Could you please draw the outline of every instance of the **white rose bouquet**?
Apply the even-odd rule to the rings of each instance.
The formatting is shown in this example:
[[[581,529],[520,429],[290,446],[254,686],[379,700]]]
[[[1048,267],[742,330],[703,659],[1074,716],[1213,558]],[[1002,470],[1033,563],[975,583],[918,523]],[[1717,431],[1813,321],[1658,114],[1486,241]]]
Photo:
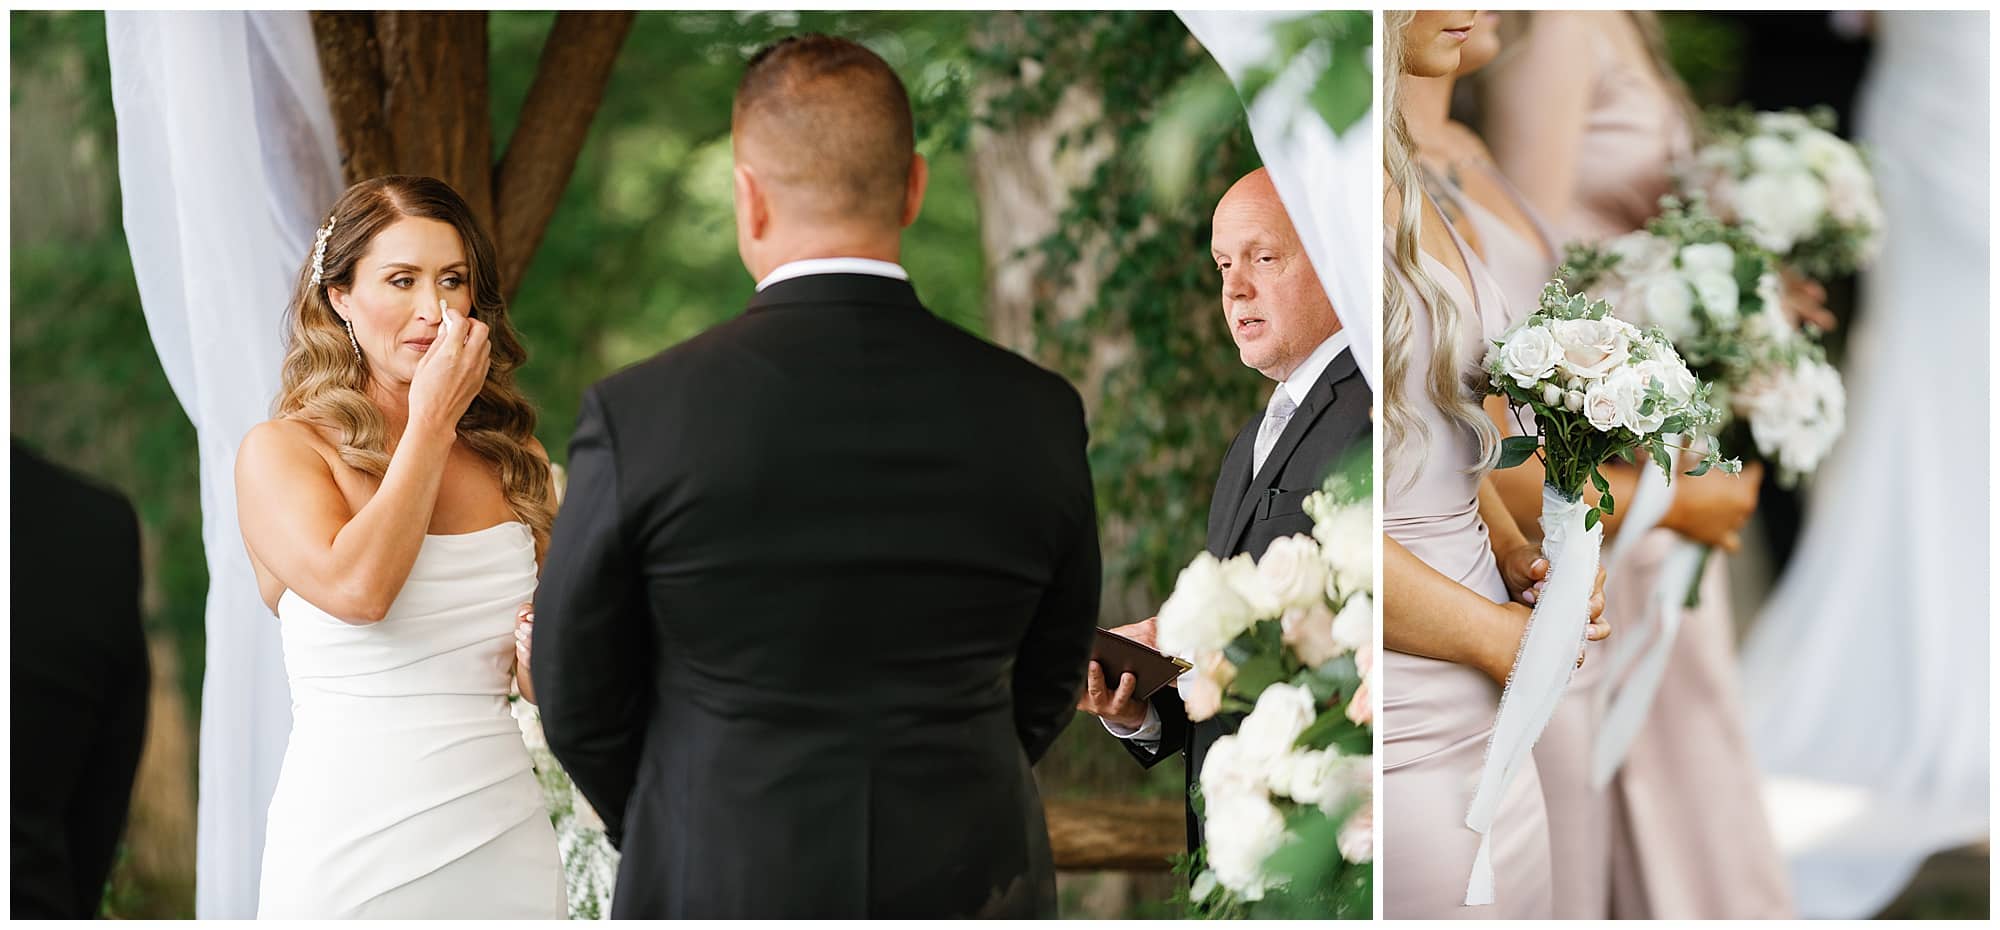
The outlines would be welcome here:
[[[1704,196],[1724,221],[1742,226],[1757,243],[1809,277],[1826,280],[1864,269],[1879,254],[1884,216],[1866,159],[1855,146],[1832,133],[1833,115],[1823,108],[1812,112],[1753,112],[1746,108],[1710,111],[1706,122],[1710,141],[1676,170],[1678,185],[1685,194]]]
[[[1195,878],[1188,899],[1194,914],[1207,917],[1370,916],[1372,879],[1372,695],[1375,664],[1373,599],[1375,542],[1369,450],[1363,449],[1303,504],[1314,533],[1278,539],[1257,560],[1243,554],[1224,561],[1202,553],[1182,572],[1158,616],[1160,649],[1196,658],[1181,690],[1191,719],[1202,720],[1223,712],[1244,714],[1234,733],[1219,737],[1205,755],[1198,795],[1206,844],[1185,865]]]
[[[1727,225],[1705,211],[1699,201],[1689,205],[1665,196],[1661,214],[1643,229],[1610,241],[1603,248],[1571,244],[1562,278],[1567,288],[1605,299],[1631,319],[1660,328],[1687,362],[1696,379],[1715,385],[1725,418],[1749,421],[1751,444],[1760,457],[1778,467],[1781,481],[1789,485],[1814,470],[1841,432],[1845,398],[1837,372],[1827,365],[1811,330],[1795,331],[1779,309],[1777,263],[1745,230]]]
[[[1616,456],[1631,460],[1635,450],[1647,450],[1670,475],[1675,436],[1700,438],[1721,418],[1708,399],[1712,388],[1697,381],[1660,328],[1643,330],[1613,316],[1607,302],[1569,293],[1560,279],[1546,285],[1537,310],[1493,343],[1484,361],[1493,392],[1534,413],[1538,433],[1504,440],[1500,467],[1510,467],[1538,455],[1546,471],[1541,522],[1549,572],[1528,624],[1500,702],[1485,761],[1467,817],[1468,827],[1483,835],[1464,903],[1470,906],[1493,903],[1494,886],[1486,836],[1508,786],[1551,717],[1568,684],[1583,643],[1602,544],[1601,518],[1617,506],[1599,466]],[[1723,461],[1711,445],[1691,475],[1713,468],[1740,469],[1740,463]],[[1583,499],[1586,483],[1600,491],[1595,505]]]

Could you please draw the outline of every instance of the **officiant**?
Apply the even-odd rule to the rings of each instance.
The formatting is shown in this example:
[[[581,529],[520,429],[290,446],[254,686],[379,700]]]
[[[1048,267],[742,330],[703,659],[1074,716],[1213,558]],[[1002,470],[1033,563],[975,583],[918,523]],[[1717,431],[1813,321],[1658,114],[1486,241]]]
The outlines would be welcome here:
[[[1222,316],[1244,364],[1276,383],[1264,410],[1251,417],[1232,442],[1218,474],[1208,519],[1206,549],[1220,559],[1246,553],[1258,558],[1275,539],[1312,532],[1312,521],[1301,505],[1350,449],[1366,450],[1372,438],[1372,392],[1362,376],[1344,330],[1267,171],[1261,167],[1234,183],[1215,207],[1210,255],[1220,282]],[[1221,714],[1191,723],[1188,701],[1213,700],[1219,689],[1198,688],[1199,665],[1146,699],[1134,695],[1135,681],[1129,673],[1112,683],[1093,661],[1078,708],[1099,717],[1142,766],[1149,767],[1184,752],[1190,797],[1209,746],[1237,727],[1242,715]],[[1112,631],[1156,647],[1157,617]],[[1201,825],[1190,800],[1186,814],[1189,849],[1201,846]]]

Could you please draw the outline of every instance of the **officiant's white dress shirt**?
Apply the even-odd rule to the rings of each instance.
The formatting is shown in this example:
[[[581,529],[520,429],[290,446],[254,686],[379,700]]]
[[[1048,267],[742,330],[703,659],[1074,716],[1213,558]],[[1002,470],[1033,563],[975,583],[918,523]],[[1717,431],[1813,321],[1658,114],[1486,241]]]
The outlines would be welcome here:
[[[1284,390],[1296,406],[1302,406],[1311,390],[1332,360],[1340,353],[1350,348],[1351,339],[1344,327],[1327,338],[1293,371],[1290,378],[1278,384],[1273,393]],[[1117,738],[1135,740],[1150,750],[1154,750],[1161,737],[1161,725],[1157,710],[1148,702],[1145,720],[1138,729],[1126,729],[1100,717],[1105,728]],[[1191,668],[1180,675],[1175,684],[1185,699],[1185,686],[1199,670]],[[1183,655],[1179,658],[1194,662],[1194,656]],[[1116,688],[1115,684],[1107,681],[1107,687]]]

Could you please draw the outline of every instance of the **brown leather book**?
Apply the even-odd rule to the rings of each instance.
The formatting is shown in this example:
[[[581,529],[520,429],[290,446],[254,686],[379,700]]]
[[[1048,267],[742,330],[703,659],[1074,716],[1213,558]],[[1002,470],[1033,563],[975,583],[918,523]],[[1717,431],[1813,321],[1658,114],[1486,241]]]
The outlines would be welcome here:
[[[1130,671],[1135,677],[1135,699],[1146,700],[1161,687],[1173,681],[1192,665],[1184,660],[1164,654],[1142,643],[1099,627],[1091,659],[1102,666],[1107,686],[1115,690],[1123,673]]]

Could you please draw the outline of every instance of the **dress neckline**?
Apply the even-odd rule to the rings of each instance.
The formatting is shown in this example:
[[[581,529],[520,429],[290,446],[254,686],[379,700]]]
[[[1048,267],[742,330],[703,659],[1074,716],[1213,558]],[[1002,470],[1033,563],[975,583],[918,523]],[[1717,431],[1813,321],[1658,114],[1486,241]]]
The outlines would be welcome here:
[[[1420,243],[1417,251],[1421,257],[1437,266],[1443,273],[1443,278],[1458,286],[1459,290],[1466,295],[1476,318],[1484,318],[1484,308],[1470,249],[1449,221],[1443,219],[1443,211],[1427,191],[1421,191],[1422,195],[1437,213],[1454,244],[1465,270],[1467,280],[1461,281],[1451,268],[1422,248]]]
[[[504,527],[516,526],[526,529],[527,525],[523,521],[515,520],[508,520],[480,529],[463,533],[449,534],[425,534],[425,539],[461,539],[483,535]]]

